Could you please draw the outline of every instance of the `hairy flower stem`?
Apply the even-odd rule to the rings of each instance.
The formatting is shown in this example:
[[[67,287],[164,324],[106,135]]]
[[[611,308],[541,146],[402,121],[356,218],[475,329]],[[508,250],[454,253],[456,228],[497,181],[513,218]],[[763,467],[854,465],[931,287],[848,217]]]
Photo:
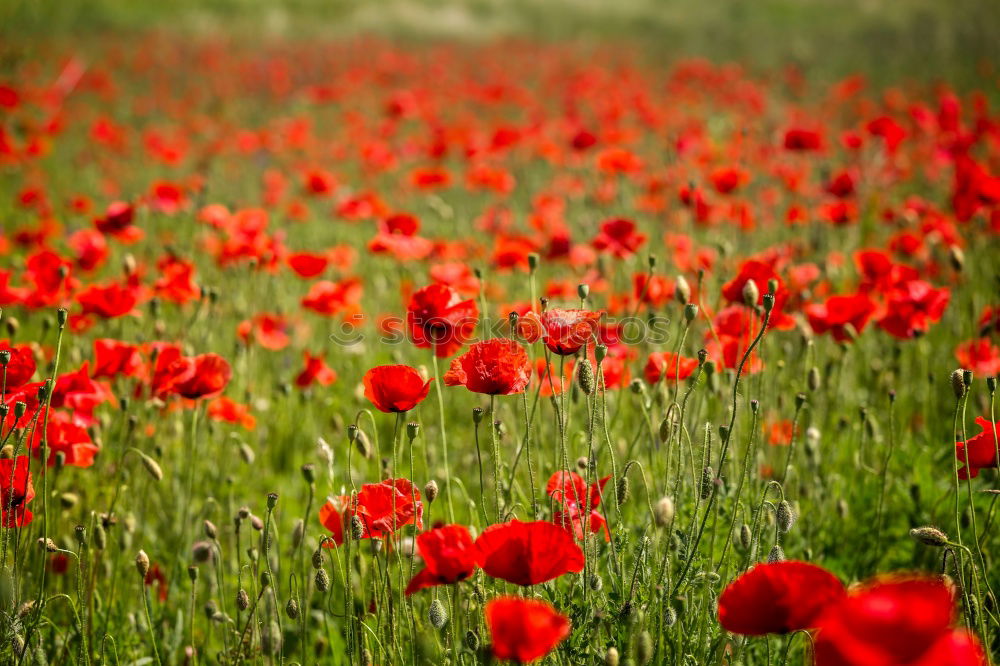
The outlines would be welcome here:
[[[445,468],[445,498],[448,509],[449,522],[454,523],[455,517],[452,499],[452,490],[450,464],[450,457],[448,451],[446,428],[446,423],[442,390],[441,386],[442,382],[440,374],[439,363],[436,354],[432,353],[432,360],[438,409],[440,435]]]

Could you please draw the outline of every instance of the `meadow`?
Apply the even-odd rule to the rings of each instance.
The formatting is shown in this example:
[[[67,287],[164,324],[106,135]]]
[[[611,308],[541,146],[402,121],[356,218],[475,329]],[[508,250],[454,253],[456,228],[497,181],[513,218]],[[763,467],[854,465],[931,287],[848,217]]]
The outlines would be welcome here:
[[[385,19],[338,4],[249,21],[240,2],[179,3],[170,10],[104,0],[89,5],[9,3],[0,69],[0,664],[43,664],[745,664],[981,666],[998,654],[1000,446],[995,401],[1000,355],[1000,121],[991,16],[972,26],[978,3],[871,10],[825,20],[826,3],[769,3],[745,16],[692,7],[687,26],[637,0],[608,13],[584,3],[579,17],[526,0],[502,12],[491,2],[451,3],[437,15],[419,3],[395,3]],[[715,50],[690,34],[731,36]],[[920,46],[940,57],[917,73]],[[822,38],[841,34],[831,57]],[[739,35],[750,26],[762,47]]]

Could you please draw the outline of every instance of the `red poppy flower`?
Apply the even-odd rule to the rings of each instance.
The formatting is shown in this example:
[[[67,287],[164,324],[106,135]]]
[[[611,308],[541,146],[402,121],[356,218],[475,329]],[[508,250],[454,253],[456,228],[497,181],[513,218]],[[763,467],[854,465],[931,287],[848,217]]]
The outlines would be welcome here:
[[[829,331],[837,342],[849,341],[851,337],[846,326],[850,325],[856,333],[861,333],[876,310],[876,304],[865,294],[860,292],[852,295],[839,295],[831,296],[824,304],[813,304],[806,306],[805,313],[812,328],[818,335]]]
[[[644,369],[644,376],[648,384],[654,385],[662,380],[672,382],[689,378],[700,363],[698,359],[686,358],[672,352],[651,352]]]
[[[349,278],[336,282],[323,280],[314,283],[307,294],[301,301],[302,306],[319,314],[330,316],[340,313],[350,314],[358,310],[363,288],[360,280],[356,278]]]
[[[83,314],[95,314],[104,318],[114,318],[134,313],[138,301],[135,289],[115,283],[103,287],[99,286],[91,286],[78,293],[76,297],[77,301],[81,306]]]
[[[980,338],[960,343],[955,351],[955,355],[962,367],[973,371],[974,373],[989,376],[1000,374],[1000,348],[987,338]]]
[[[212,353],[197,356],[191,359],[191,376],[172,385],[172,392],[189,399],[210,398],[219,394],[227,387],[232,375],[232,370],[228,362],[222,356]]]
[[[800,561],[779,561],[781,562],[759,564],[728,585],[719,598],[719,622],[729,632],[744,635],[786,634],[793,631],[815,627],[819,615],[831,604],[840,600],[845,593],[843,584],[833,575],[820,567]]]
[[[435,283],[422,288],[412,294],[407,308],[407,321],[411,341],[419,348],[433,348],[435,355],[439,358],[446,358],[459,350],[472,335],[477,324],[479,312],[473,300],[466,300],[455,290],[447,286]]]
[[[525,350],[514,341],[504,338],[496,338],[472,344],[467,352],[451,361],[450,367],[444,376],[444,383],[449,386],[463,385],[472,392],[493,395],[508,395],[523,392],[531,379],[531,365]]]
[[[594,239],[592,244],[597,250],[607,252],[619,258],[624,258],[632,255],[646,242],[646,235],[638,231],[634,222],[626,218],[613,218],[601,223],[600,230]]]
[[[287,257],[286,262],[293,271],[301,277],[306,278],[316,277],[325,271],[328,265],[329,261],[325,255],[306,252],[302,252],[292,254]]]
[[[467,527],[459,525],[447,525],[420,534],[416,538],[416,545],[426,567],[411,579],[405,590],[407,596],[421,589],[434,586],[451,584],[465,579],[472,575],[478,563],[478,551]]]
[[[579,573],[584,567],[584,554],[568,532],[555,524],[545,521],[524,522],[513,520],[509,522],[489,526],[475,542],[480,552],[480,567],[490,576],[523,586],[538,584],[551,580],[568,573]]]
[[[919,280],[910,280],[893,288],[888,294],[886,306],[886,315],[878,321],[878,325],[889,334],[901,339],[908,339],[927,332],[931,324],[940,320],[950,300],[950,291],[946,287],[934,288],[926,282]]]
[[[430,388],[431,380],[424,380],[416,369],[406,365],[386,365],[371,368],[364,376],[365,397],[380,411],[388,413],[406,412],[412,409],[426,398]]]
[[[19,456],[14,460],[7,458],[0,459],[0,517],[0,522],[6,528],[21,527],[30,523],[33,519],[33,515],[26,505],[33,500],[35,494],[32,481],[32,476],[29,470],[30,462],[28,456]]]
[[[48,425],[45,429],[47,437],[47,449],[49,456],[46,462],[47,466],[55,465],[57,456],[62,455],[66,466],[89,467],[93,464],[95,455],[99,452],[99,448],[92,440],[87,430],[86,422],[75,414],[51,409],[48,416]],[[36,457],[41,454],[42,436],[42,427],[33,429],[30,439],[30,446]]]
[[[315,382],[322,386],[328,386],[338,379],[335,371],[327,365],[323,357],[319,355],[313,355],[306,350],[303,355],[304,357],[305,367],[296,377],[294,381],[297,387],[306,388]]]
[[[167,256],[157,261],[157,269],[160,275],[154,284],[154,293],[158,298],[175,303],[184,303],[197,300],[201,297],[201,291],[194,280],[195,268],[193,262],[187,261],[171,256]]]
[[[93,377],[114,377],[118,375],[133,376],[140,372],[142,368],[142,358],[140,354],[138,345],[134,345],[108,338],[95,339],[93,344],[94,352]]]
[[[158,591],[156,597],[161,603],[165,602],[168,597],[169,587],[167,579],[158,563],[153,563],[147,572],[144,578],[144,584],[148,587],[156,587]]]
[[[10,352],[10,358],[5,368],[0,368],[0,382],[4,387],[4,392],[9,392],[27,383],[32,377],[36,370],[36,362],[30,347],[26,345],[10,345],[8,341],[2,340],[0,344],[0,352],[5,351]]]
[[[570,619],[559,613],[546,601],[513,597],[499,597],[488,602],[483,609],[491,637],[493,655],[499,659],[513,660],[522,663],[529,663],[545,656],[571,633]]]
[[[963,466],[959,470],[960,479],[976,478],[981,468],[996,468],[1000,462],[997,458],[997,444],[996,439],[1000,422],[994,424],[984,417],[977,417],[975,423],[983,430],[978,434],[970,438],[965,442],[956,442],[956,457]],[[968,467],[964,466],[968,455]]]
[[[345,528],[349,530],[352,517],[357,515],[362,525],[362,538],[383,538],[403,526],[413,524],[421,530],[423,509],[420,492],[406,479],[387,480],[374,484],[364,484],[353,503],[351,496],[332,497],[321,507],[319,515],[321,523],[331,532],[336,545],[342,545]]]
[[[249,344],[251,335],[262,348],[272,351],[278,351],[287,347],[290,342],[290,338],[288,333],[289,325],[285,317],[275,314],[262,313],[254,315],[251,319],[242,321],[237,328],[237,335],[245,344]]]
[[[389,217],[379,222],[379,230],[377,234],[369,243],[368,247],[369,251],[375,254],[390,254],[400,260],[415,260],[427,258],[434,249],[434,244],[429,240],[418,235],[419,227],[419,220],[414,216],[403,212]]]
[[[207,404],[208,416],[214,420],[239,425],[247,430],[253,430],[256,426],[256,419],[250,412],[249,406],[238,403],[226,397],[222,396],[211,401]]]
[[[94,220],[94,225],[100,232],[114,236],[120,240],[131,241],[137,236],[141,236],[141,231],[132,226],[135,214],[135,207],[125,202],[117,201],[110,203],[103,217]]]
[[[873,581],[854,590],[838,603],[831,606],[820,618],[815,643],[815,658],[817,666],[895,666],[901,664],[912,666],[981,666],[985,663],[985,655],[977,639],[965,630],[954,628],[955,602],[951,591],[940,579],[926,577],[893,577]]]
[[[602,313],[576,309],[559,309],[553,308],[542,313],[540,317],[543,340],[550,351],[560,355],[573,355],[586,345],[598,331]]]
[[[562,506],[554,511],[552,522],[562,527],[575,536],[578,540],[582,540],[587,532],[595,534],[603,533],[606,541],[610,540],[605,519],[598,509],[604,487],[610,479],[610,475],[600,479],[588,487],[584,479],[574,472],[568,472],[564,470],[553,474],[547,482],[546,493]]]
[[[783,142],[785,149],[797,151],[814,151],[822,149],[823,144],[823,139],[822,134],[818,131],[810,129],[798,127],[793,127],[786,131]]]

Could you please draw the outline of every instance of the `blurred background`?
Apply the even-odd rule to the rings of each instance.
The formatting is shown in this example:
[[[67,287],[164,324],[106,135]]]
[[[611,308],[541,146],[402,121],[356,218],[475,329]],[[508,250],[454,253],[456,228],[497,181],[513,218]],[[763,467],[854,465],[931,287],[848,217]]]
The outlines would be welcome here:
[[[1000,51],[1000,3],[996,0],[286,0],[161,0],[0,0],[0,33],[7,52],[49,39],[78,38],[82,47],[90,40],[127,39],[155,31],[180,31],[195,37],[250,37],[263,40],[336,39],[360,35],[377,35],[413,41],[439,39],[470,41],[522,38],[567,41],[633,43],[639,52],[666,61],[680,57],[703,56],[716,61],[736,61],[751,69],[770,70],[792,63],[814,80],[827,80],[860,70],[876,83],[947,79],[953,86],[995,88]]]

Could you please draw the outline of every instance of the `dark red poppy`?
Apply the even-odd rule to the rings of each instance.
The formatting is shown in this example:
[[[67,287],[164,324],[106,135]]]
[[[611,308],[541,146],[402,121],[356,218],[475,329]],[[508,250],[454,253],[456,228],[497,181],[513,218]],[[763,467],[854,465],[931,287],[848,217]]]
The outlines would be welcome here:
[[[321,508],[319,514],[321,523],[331,532],[334,543],[339,546],[343,543],[345,529],[350,529],[352,517],[356,516],[360,519],[362,527],[362,538],[380,539],[391,534],[404,525],[415,524],[418,529],[422,529],[423,506],[420,493],[408,479],[387,480],[374,484],[364,484],[353,502],[350,495],[331,497]]]
[[[310,278],[318,276],[325,271],[328,265],[329,261],[326,255],[306,252],[293,253],[287,257],[286,262],[291,269],[299,276],[305,278]]]
[[[950,300],[950,291],[947,287],[935,288],[921,280],[910,280],[891,289],[887,297],[885,316],[877,322],[880,327],[893,336],[902,339],[912,338],[927,332],[931,324],[940,320]]]
[[[313,355],[306,350],[303,354],[305,366],[301,372],[295,377],[295,385],[301,388],[305,388],[317,382],[320,386],[328,386],[338,379],[335,371],[327,365],[324,359],[321,355]]]
[[[602,222],[598,233],[592,243],[597,250],[609,253],[621,259],[632,255],[646,242],[646,235],[638,231],[634,222],[626,218],[614,218]]]
[[[94,339],[94,352],[93,377],[135,376],[141,371],[143,362],[138,345],[129,344],[109,338]]]
[[[866,294],[860,292],[855,294],[831,296],[824,304],[813,304],[806,306],[805,313],[814,332],[820,335],[829,331],[837,342],[849,341],[851,337],[848,326],[852,328],[854,333],[861,333],[878,307]]]
[[[997,457],[997,442],[995,438],[998,436],[1000,422],[995,424],[981,416],[976,418],[975,423],[982,429],[980,433],[970,438],[965,442],[956,442],[956,457],[962,466],[959,470],[959,478],[964,479],[977,477],[980,469],[989,468],[996,468],[1000,462]],[[966,456],[968,456],[968,466],[966,467]]]
[[[523,586],[538,584],[569,573],[579,573],[584,567],[584,554],[571,535],[561,527],[547,521],[524,522],[514,520],[488,527],[475,542],[480,552],[480,567],[490,576]]]
[[[195,267],[193,262],[168,255],[157,261],[157,269],[160,275],[154,283],[153,289],[156,296],[166,301],[177,303],[185,303],[197,300],[201,297],[201,291],[194,279]]]
[[[416,216],[406,213],[398,213],[378,222],[378,234],[369,243],[368,247],[369,251],[375,254],[390,254],[401,260],[423,259],[430,255],[434,248],[434,244],[429,240],[418,235],[420,224]]]
[[[197,356],[192,359],[192,375],[176,383],[172,387],[173,392],[185,398],[194,399],[215,397],[225,389],[232,377],[232,370],[228,362],[222,356],[212,353]]]
[[[526,352],[518,343],[505,338],[496,338],[472,344],[467,352],[451,361],[450,367],[443,377],[445,384],[449,386],[463,385],[472,392],[493,395],[508,395],[523,392],[530,381],[532,368]]]
[[[979,641],[968,631],[954,627],[955,601],[951,590],[937,577],[889,577],[872,581],[852,590],[850,594],[828,608],[817,621],[819,630],[815,638],[815,658],[817,666],[896,666],[902,664],[909,666],[981,666],[987,662]]]
[[[106,286],[91,286],[78,293],[76,297],[77,301],[81,306],[83,314],[95,314],[104,318],[113,318],[135,313],[135,307],[138,302],[136,290],[128,286],[113,283]]]
[[[674,352],[651,352],[644,369],[644,376],[648,384],[654,385],[662,380],[672,382],[689,378],[700,363],[698,359],[688,358],[680,356]]]
[[[436,283],[422,288],[412,294],[407,309],[407,323],[411,341],[419,348],[433,348],[435,355],[439,358],[446,358],[459,350],[472,335],[478,322],[479,310],[472,299],[465,300],[455,289]]]
[[[416,546],[426,567],[411,579],[405,590],[407,596],[421,589],[434,586],[451,584],[465,579],[472,575],[478,563],[478,551],[467,527],[459,525],[447,525],[419,534],[416,538]]]
[[[569,618],[557,612],[549,603],[539,600],[514,597],[500,597],[485,603],[484,612],[491,636],[493,655],[498,659],[514,660],[520,663],[529,663],[544,657],[572,632]]]
[[[52,409],[48,415],[48,423],[46,428],[48,457],[47,466],[55,465],[57,456],[62,456],[66,466],[90,467],[100,449],[93,441],[87,429],[88,423],[79,415],[65,411]],[[41,455],[43,427],[33,429],[30,439],[31,449],[37,458]]]
[[[779,561],[779,562],[759,564],[729,584],[719,598],[719,622],[729,632],[744,635],[786,634],[793,631],[815,627],[819,615],[830,605],[840,600],[845,594],[844,586],[833,574],[818,566],[798,561]]]
[[[553,308],[542,313],[540,319],[543,341],[551,352],[561,355],[573,355],[590,342],[593,337],[597,334],[602,313],[576,309],[561,309]]]
[[[1000,348],[988,338],[980,338],[960,343],[955,351],[955,356],[963,368],[968,369],[979,375],[992,376],[1000,374]]]
[[[10,358],[5,367],[0,367],[0,381],[3,385],[5,392],[9,392],[29,382],[37,368],[34,356],[29,345],[10,345],[7,340],[1,340],[0,345],[0,352],[9,352]]]
[[[823,146],[823,137],[820,131],[807,128],[799,127],[794,127],[787,130],[785,133],[783,142],[785,149],[796,151],[813,151],[820,150]]]
[[[380,411],[388,413],[406,412],[414,408],[427,397],[431,383],[429,379],[425,381],[417,370],[407,365],[386,365],[371,368],[364,376],[365,397]]]
[[[21,527],[30,523],[33,518],[32,512],[27,508],[27,504],[32,501],[35,495],[32,480],[32,476],[29,470],[30,462],[28,456],[19,456],[15,459],[0,458],[0,506],[0,522],[6,528]]]

